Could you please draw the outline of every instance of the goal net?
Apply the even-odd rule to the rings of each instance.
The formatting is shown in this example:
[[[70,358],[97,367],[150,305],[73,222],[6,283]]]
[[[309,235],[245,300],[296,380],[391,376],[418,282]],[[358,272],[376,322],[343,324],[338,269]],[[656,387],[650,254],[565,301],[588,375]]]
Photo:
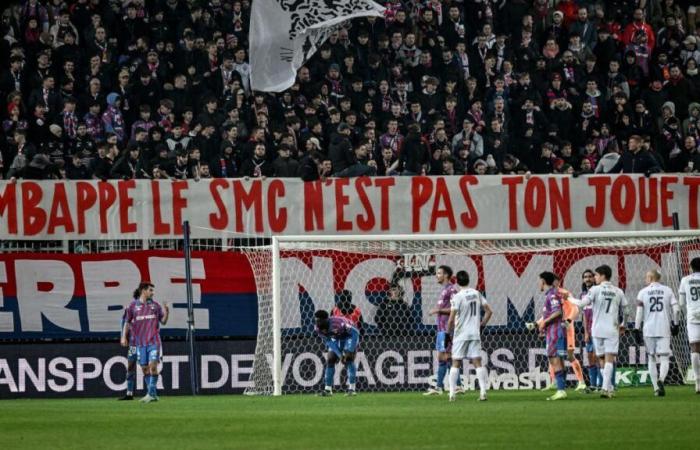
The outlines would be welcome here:
[[[544,295],[539,291],[538,274],[550,270],[561,277],[563,287],[577,297],[581,296],[583,271],[607,263],[613,270],[612,282],[624,289],[630,305],[628,318],[633,321],[637,294],[645,285],[645,273],[651,269],[661,270],[663,282],[677,292],[680,277],[688,273],[690,259],[700,255],[700,240],[697,236],[629,234],[610,233],[603,235],[560,238],[555,236],[503,236],[375,237],[273,238],[271,245],[244,249],[255,273],[258,295],[258,327],[257,346],[249,394],[312,393],[324,388],[325,346],[314,333],[313,315],[318,308],[350,315],[356,307],[361,314],[361,338],[356,358],[358,391],[409,391],[422,390],[435,385],[438,359],[435,347],[437,317],[430,312],[436,306],[442,286],[436,281],[436,267],[448,265],[454,271],[467,270],[472,286],[483,292],[493,311],[493,316],[482,334],[483,356],[491,389],[537,389],[549,384],[548,368],[543,339],[535,332],[528,331],[525,324],[540,318]],[[617,373],[618,386],[649,384],[645,352],[628,332],[621,336]],[[684,318],[681,333],[672,340],[673,357],[667,384],[686,382],[690,359]],[[590,364],[585,350],[583,322],[580,316],[575,325],[577,341],[575,355],[585,369]],[[462,381],[467,388],[474,387],[475,371],[466,361],[462,369]],[[347,374],[340,363],[335,372],[334,388],[344,388]],[[574,374],[567,362],[569,383],[574,385]]]

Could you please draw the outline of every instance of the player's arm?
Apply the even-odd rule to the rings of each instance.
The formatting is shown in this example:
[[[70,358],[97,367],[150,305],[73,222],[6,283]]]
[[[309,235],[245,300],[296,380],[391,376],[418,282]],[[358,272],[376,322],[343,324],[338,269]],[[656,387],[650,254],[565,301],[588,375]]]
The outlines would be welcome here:
[[[130,323],[133,319],[133,313],[131,307],[128,305],[124,315],[123,324],[121,332],[121,337],[120,342],[123,347],[128,347],[128,339],[130,328]]]
[[[430,312],[430,315],[436,315],[434,314],[441,315],[450,315],[451,313],[451,308],[445,308],[435,307],[437,308],[433,308]]]
[[[621,298],[620,301],[621,316],[620,331],[621,333],[625,331],[627,323],[631,315],[630,306],[628,301],[623,291],[620,288],[619,293]]]
[[[480,328],[484,328],[491,318],[493,314],[492,308],[490,306],[482,297],[482,307],[484,311],[484,315],[480,324]]]
[[[455,323],[456,317],[456,310],[450,310],[450,315],[448,321],[447,328],[447,332],[451,334],[454,330]]]
[[[167,302],[163,302],[163,307],[161,313],[160,324],[164,325],[168,322],[169,316],[169,306]]]
[[[580,299],[577,299],[572,296],[567,297],[567,301],[580,308],[582,308],[591,304],[592,303],[591,296],[589,295],[584,295],[584,297]]]
[[[671,290],[670,295],[671,296],[670,301],[672,312],[672,318],[671,331],[673,336],[677,336],[680,330],[680,310],[679,303],[672,291]]]
[[[127,321],[125,321],[124,324],[122,331],[121,338],[120,342],[123,347],[127,347],[128,345],[128,336],[130,328],[130,323]]]
[[[644,304],[642,296],[642,292],[641,290],[637,298],[636,306],[635,329],[637,330],[641,330],[643,320]]]
[[[589,324],[588,322],[589,320],[586,314],[583,314],[584,335],[584,341],[586,342],[590,341],[590,336],[588,333]]]
[[[682,279],[679,287],[678,298],[680,306],[681,307],[685,307],[686,303],[686,292],[685,279]]]
[[[560,317],[562,317],[562,313],[561,309],[552,314],[542,321],[542,325],[541,328],[544,328],[550,323],[556,319]]]

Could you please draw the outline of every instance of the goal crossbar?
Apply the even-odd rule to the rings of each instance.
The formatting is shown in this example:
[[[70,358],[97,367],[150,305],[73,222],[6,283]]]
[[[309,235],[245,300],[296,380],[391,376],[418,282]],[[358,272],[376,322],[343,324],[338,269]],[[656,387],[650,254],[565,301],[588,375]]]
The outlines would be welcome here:
[[[547,233],[543,232],[533,233],[485,233],[463,234],[397,234],[375,235],[287,235],[272,236],[272,241],[285,242],[318,242],[341,241],[347,242],[372,241],[404,241],[443,240],[447,241],[468,240],[513,240],[546,239],[562,240],[567,239],[595,239],[632,238],[667,238],[700,237],[700,229],[688,229],[686,230],[660,230],[626,231],[588,232],[567,232]]]

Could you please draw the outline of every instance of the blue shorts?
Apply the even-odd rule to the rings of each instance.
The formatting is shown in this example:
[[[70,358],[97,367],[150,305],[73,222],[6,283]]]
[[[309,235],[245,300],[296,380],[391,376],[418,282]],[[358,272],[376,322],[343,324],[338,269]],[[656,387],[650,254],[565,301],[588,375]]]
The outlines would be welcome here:
[[[451,352],[451,341],[449,333],[443,331],[439,331],[436,336],[435,349],[439,352],[443,353],[447,352]]]
[[[557,326],[555,330],[548,330],[547,335],[546,349],[548,357],[556,357],[567,358],[567,344],[565,332],[562,328]]]
[[[128,350],[127,356],[127,360],[129,363],[138,361],[137,360],[137,347],[135,346],[129,345]]]
[[[359,341],[359,334],[355,335],[351,335],[350,337],[342,339],[334,339],[331,341],[335,342],[340,350],[341,354],[336,356],[342,356],[342,353],[356,353]],[[335,351],[330,347],[327,348],[329,352]]]
[[[595,351],[594,345],[592,339],[585,343],[585,351],[589,353],[594,353]]]
[[[150,364],[152,362],[160,362],[161,353],[161,349],[159,345],[155,344],[151,344],[144,346],[137,346],[137,355],[138,361],[141,366],[145,366]]]

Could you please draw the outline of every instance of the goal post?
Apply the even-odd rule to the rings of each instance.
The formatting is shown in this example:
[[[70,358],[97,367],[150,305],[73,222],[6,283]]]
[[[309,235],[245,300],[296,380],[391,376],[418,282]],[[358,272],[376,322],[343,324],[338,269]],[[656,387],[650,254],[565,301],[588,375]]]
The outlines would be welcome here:
[[[347,291],[363,313],[362,336],[358,353],[358,388],[371,391],[418,390],[435,383],[435,320],[428,310],[436,304],[439,288],[434,280],[436,267],[444,264],[469,273],[475,287],[484,293],[494,312],[492,323],[484,330],[483,345],[491,384],[511,389],[540,387],[546,374],[546,360],[543,356],[544,343],[536,334],[525,330],[524,324],[540,315],[541,295],[537,290],[537,274],[548,269],[562,277],[563,287],[579,297],[581,290],[581,272],[607,262],[613,269],[613,282],[624,289],[630,303],[629,320],[633,321],[637,292],[643,287],[645,271],[654,268],[661,269],[664,282],[677,293],[680,275],[688,274],[690,257],[700,256],[700,230],[674,231],[441,235],[373,235],[273,236],[270,245],[243,248],[253,268],[258,296],[258,340],[248,394],[278,395],[319,391],[322,387],[325,348],[313,332],[313,312],[317,309],[331,309],[346,300],[338,296]],[[620,367],[640,368],[630,379],[643,383],[646,355],[628,333],[621,338]],[[674,363],[669,382],[684,383],[690,359],[684,320],[681,334],[673,339]],[[577,322],[577,358],[586,366],[582,324]],[[474,383],[467,364],[462,373],[465,384]],[[339,365],[333,382],[342,386],[343,375]]]

